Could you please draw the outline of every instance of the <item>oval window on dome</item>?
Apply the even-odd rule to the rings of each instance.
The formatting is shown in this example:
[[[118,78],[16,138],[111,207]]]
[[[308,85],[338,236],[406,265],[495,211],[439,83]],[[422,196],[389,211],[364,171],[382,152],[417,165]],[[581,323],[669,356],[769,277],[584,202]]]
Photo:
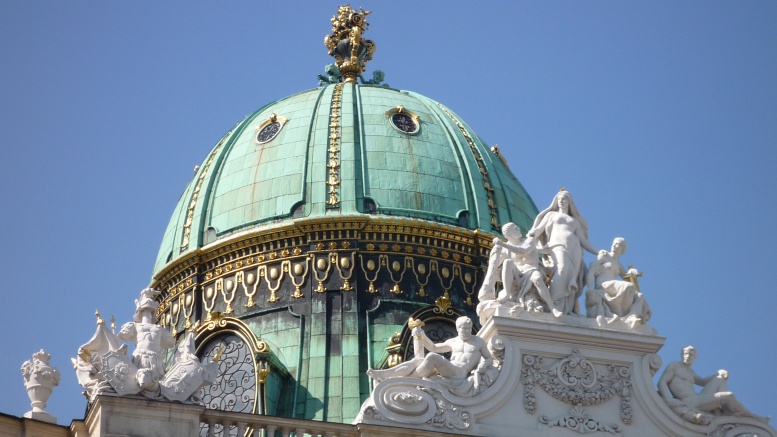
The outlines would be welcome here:
[[[286,118],[277,115],[273,113],[270,117],[257,126],[256,131],[257,129],[255,140],[257,144],[264,144],[273,140],[281,130],[287,120]]]
[[[392,127],[403,133],[410,135],[418,133],[420,129],[420,117],[404,108],[401,104],[396,107],[386,112],[386,114]]]

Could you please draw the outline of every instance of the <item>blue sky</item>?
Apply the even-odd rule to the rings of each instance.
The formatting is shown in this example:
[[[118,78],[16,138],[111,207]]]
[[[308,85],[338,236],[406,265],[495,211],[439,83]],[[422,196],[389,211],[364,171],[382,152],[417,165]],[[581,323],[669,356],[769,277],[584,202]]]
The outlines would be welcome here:
[[[666,364],[679,358],[680,347],[693,343],[700,353],[694,369],[705,376],[722,367],[730,371],[730,387],[744,404],[758,414],[777,416],[777,371],[775,263],[777,198],[777,3],[769,1],[519,2],[368,1],[353,4],[373,11],[367,36],[376,42],[377,52],[368,70],[382,69],[391,87],[416,91],[448,105],[487,142],[499,145],[515,173],[542,210],[562,184],[570,191],[590,227],[590,239],[598,248],[608,248],[614,236],[626,237],[630,246],[622,261],[646,272],[640,284],[653,310],[652,326],[668,339],[660,354]],[[63,377],[46,408],[64,424],[82,416],[85,404],[69,360],[94,331],[94,309],[120,324],[130,320],[138,292],[147,285],[164,228],[193,168],[229,128],[263,104],[318,85],[315,78],[329,61],[323,42],[338,2],[7,2],[0,2],[0,150],[0,201],[4,206],[0,226],[5,331],[2,337],[0,412],[19,416],[30,409],[19,368],[37,349],[46,348]]]

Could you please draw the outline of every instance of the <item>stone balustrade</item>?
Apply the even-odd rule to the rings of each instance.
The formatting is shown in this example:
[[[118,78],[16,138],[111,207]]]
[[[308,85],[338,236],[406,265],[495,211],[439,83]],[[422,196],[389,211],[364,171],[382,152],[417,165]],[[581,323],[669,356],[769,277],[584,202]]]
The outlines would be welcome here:
[[[299,419],[292,419],[242,413],[238,413],[215,410],[205,410],[200,417],[201,423],[208,426],[208,437],[214,437],[218,435],[218,430],[236,427],[238,436],[244,436],[247,429],[254,429],[254,437],[273,437],[277,436],[288,437],[292,434],[296,437],[308,436],[323,437],[356,437],[360,435],[356,426],[352,425],[323,422]]]

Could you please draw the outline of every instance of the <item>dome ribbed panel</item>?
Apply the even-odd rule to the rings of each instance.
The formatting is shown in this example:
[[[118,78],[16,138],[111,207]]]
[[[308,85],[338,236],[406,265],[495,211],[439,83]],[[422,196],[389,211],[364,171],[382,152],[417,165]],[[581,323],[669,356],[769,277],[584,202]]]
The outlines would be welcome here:
[[[252,116],[243,132],[232,143],[216,176],[207,222],[209,227],[213,227],[219,235],[261,222],[289,216],[294,206],[304,200],[306,162],[311,116],[315,109],[319,93],[315,90],[293,96],[268,107]],[[274,139],[261,145],[256,142],[257,127],[274,113],[288,120]]]
[[[297,218],[333,217],[364,213],[421,219],[495,233],[500,230],[492,225],[493,215],[500,226],[510,220],[527,230],[537,212],[536,206],[513,174],[479,137],[454,113],[437,102],[419,94],[379,86],[342,84],[337,161],[339,182],[338,190],[339,206],[328,205],[331,158],[332,112],[334,85],[303,92],[269,104],[242,121],[209,152],[178,202],[164,234],[154,269],[155,274],[184,254],[237,232],[259,227],[266,230]],[[400,105],[420,117],[420,132],[410,136],[393,128],[386,113]],[[274,113],[288,120],[276,137],[263,145],[256,142],[257,128]],[[376,211],[366,210],[373,201]],[[211,237],[205,241],[206,231]]]
[[[375,201],[378,214],[395,215],[424,218],[456,224],[458,212],[469,208],[462,185],[462,169],[456,153],[444,127],[426,104],[415,97],[399,91],[375,87],[361,87],[365,156],[363,161],[365,180],[364,194]],[[399,105],[420,117],[420,131],[414,135],[407,135],[393,128],[385,113]]]

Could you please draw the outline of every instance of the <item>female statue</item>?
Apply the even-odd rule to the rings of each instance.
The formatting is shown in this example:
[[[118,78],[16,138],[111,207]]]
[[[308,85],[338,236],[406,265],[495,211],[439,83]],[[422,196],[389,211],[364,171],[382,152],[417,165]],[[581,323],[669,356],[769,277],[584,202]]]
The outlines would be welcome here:
[[[554,198],[552,204],[537,216],[532,227],[526,236],[536,238],[541,245],[541,249],[552,261],[553,267],[550,285],[550,293],[556,307],[565,314],[580,314],[576,304],[585,283],[586,270],[583,258],[583,249],[593,254],[599,253],[588,240],[588,225],[577,209],[570,194],[562,188]]]

